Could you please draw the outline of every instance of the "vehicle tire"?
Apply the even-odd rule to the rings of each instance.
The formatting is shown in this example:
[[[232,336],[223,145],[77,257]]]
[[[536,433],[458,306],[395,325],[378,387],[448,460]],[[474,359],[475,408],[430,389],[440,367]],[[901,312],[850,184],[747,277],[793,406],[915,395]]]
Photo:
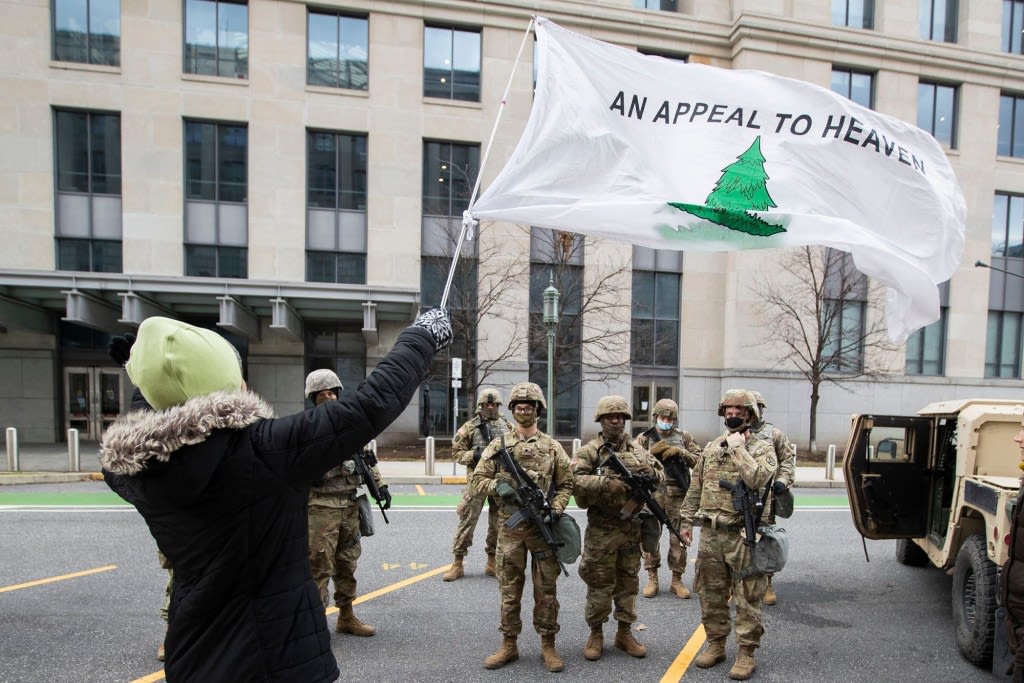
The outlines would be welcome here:
[[[997,566],[987,558],[985,538],[979,534],[966,538],[958,552],[953,575],[952,598],[952,608],[955,634],[958,646],[963,656],[975,665],[990,667],[992,658],[998,588]]]
[[[910,539],[898,539],[896,547],[896,558],[899,563],[909,566],[921,567],[929,564],[929,559],[927,553]]]

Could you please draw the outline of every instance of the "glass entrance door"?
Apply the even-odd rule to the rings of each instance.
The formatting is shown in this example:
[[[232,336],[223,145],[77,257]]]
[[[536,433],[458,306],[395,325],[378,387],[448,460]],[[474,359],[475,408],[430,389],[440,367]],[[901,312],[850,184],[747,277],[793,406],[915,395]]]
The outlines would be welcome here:
[[[650,380],[645,378],[641,380],[634,380],[632,392],[632,410],[633,414],[632,431],[634,436],[648,429],[653,423],[652,411],[656,402],[663,398],[675,399],[675,381],[668,379],[654,379]]]
[[[124,377],[121,370],[112,368],[90,367],[67,367],[64,372],[65,404],[65,429],[74,428],[79,430],[79,439],[95,441],[100,439],[107,426],[119,416],[124,408]]]

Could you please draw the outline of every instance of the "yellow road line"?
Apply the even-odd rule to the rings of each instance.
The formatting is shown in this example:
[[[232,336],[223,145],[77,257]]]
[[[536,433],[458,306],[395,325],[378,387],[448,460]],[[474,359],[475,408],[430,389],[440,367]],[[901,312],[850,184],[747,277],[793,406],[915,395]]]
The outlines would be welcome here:
[[[426,495],[422,485],[418,484],[415,485],[418,494],[422,496]]]
[[[660,680],[660,683],[678,683],[682,678],[700,649],[706,640],[706,635],[702,623],[694,632],[684,647]]]
[[[46,578],[8,586],[0,587],[0,593],[38,586],[108,571],[116,569],[117,565],[107,565],[101,567],[63,575]]]
[[[399,589],[416,583],[446,571],[451,567],[450,563],[429,571],[406,579],[377,590],[358,597],[353,601],[352,605],[357,605],[382,596]],[[131,683],[154,683],[158,681],[164,680],[164,672],[162,670],[147,676],[131,681]],[[338,612],[338,608],[335,606],[326,610],[326,615],[331,615]]]

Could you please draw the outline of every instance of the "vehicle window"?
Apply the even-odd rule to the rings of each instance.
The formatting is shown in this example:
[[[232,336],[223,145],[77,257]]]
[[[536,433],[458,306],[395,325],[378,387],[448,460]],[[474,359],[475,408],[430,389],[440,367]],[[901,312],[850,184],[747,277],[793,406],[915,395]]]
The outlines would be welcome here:
[[[908,449],[908,436],[906,428],[888,427],[875,427],[871,432],[869,456],[869,461],[884,462],[909,462]]]

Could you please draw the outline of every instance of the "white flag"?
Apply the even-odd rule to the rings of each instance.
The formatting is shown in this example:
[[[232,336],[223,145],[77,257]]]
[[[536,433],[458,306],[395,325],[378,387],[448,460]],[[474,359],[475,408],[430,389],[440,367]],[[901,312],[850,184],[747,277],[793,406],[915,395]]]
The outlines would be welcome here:
[[[896,342],[939,318],[938,284],[950,279],[962,259],[966,211],[963,196],[945,153],[933,137],[912,125],[860,106],[822,87],[758,71],[728,70],[652,57],[576,34],[540,17],[537,22],[539,68],[535,101],[524,133],[506,166],[468,212],[477,220],[501,220],[600,236],[657,249],[717,251],[817,244],[851,252],[857,269],[889,286],[886,311],[889,336]]]

